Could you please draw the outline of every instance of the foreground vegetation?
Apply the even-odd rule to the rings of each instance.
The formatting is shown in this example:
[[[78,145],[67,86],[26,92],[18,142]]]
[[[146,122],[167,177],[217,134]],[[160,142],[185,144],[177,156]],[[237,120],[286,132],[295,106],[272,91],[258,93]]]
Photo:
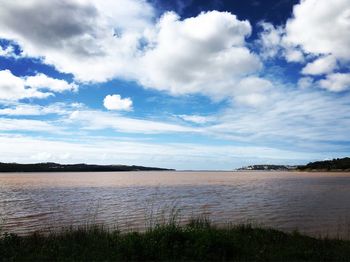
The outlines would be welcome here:
[[[122,233],[118,231],[109,231],[99,226],[91,226],[65,230],[59,233],[42,234],[36,233],[29,236],[22,237],[6,233],[0,240],[0,261],[106,261],[177,260],[242,261],[350,261],[350,241],[311,238],[297,233],[284,233],[276,230],[260,228],[247,225],[228,226],[224,228],[219,228],[212,225],[205,219],[192,220],[188,225],[183,226],[173,223],[157,226],[142,233],[138,232]]]

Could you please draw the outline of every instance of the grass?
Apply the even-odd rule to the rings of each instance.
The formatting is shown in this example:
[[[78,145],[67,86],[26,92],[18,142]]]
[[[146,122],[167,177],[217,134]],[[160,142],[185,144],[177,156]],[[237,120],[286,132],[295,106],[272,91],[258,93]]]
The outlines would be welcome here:
[[[12,234],[5,234],[0,240],[0,261],[155,261],[180,261],[184,260],[191,261],[350,261],[350,241],[330,239],[318,239],[302,235],[296,232],[292,233],[286,233],[272,229],[257,227],[250,225],[229,225],[220,228],[213,225],[205,218],[191,220],[187,225],[181,226],[174,222],[155,226],[144,232],[134,232],[122,233],[116,230],[110,231],[101,226],[89,226],[65,229],[60,232],[45,234],[35,233],[28,236],[19,236]]]

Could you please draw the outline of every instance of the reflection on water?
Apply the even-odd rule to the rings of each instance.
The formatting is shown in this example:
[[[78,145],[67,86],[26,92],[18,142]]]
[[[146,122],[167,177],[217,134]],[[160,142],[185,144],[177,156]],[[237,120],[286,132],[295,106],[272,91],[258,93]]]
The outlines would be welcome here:
[[[120,230],[135,229],[143,229],[150,221],[154,221],[175,206],[180,210],[180,218],[184,221],[190,217],[205,213],[216,224],[245,222],[250,221],[285,230],[298,230],[313,235],[327,234],[333,236],[339,235],[349,238],[350,234],[350,174],[342,173],[254,172],[109,172],[107,173],[32,173],[0,174],[0,217],[3,230],[22,234],[45,228],[52,228],[89,223],[99,223],[111,226],[118,225]]]

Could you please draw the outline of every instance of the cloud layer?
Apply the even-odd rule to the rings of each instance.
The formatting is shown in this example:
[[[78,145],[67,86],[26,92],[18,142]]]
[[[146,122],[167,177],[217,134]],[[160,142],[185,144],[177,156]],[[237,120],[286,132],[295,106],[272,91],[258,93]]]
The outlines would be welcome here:
[[[181,19],[175,12],[167,12],[157,19],[150,4],[140,0],[92,1],[67,0],[63,1],[54,0],[49,3],[42,0],[31,0],[26,2],[1,0],[0,17],[0,37],[17,42],[23,50],[22,56],[42,58],[44,63],[52,65],[59,71],[73,74],[77,82],[102,82],[117,78],[135,80],[145,87],[168,92],[174,95],[193,94],[197,93],[206,95],[215,100],[238,96],[241,103],[246,101],[246,95],[241,96],[236,88],[240,81],[249,76],[257,77],[262,69],[262,64],[258,56],[249,49],[246,40],[250,36],[252,29],[248,20],[241,21],[232,13],[214,11],[204,12],[195,17]],[[251,104],[253,98],[249,97],[246,102]],[[42,20],[43,15],[48,19]],[[122,12],[119,6],[123,6]]]
[[[311,157],[317,159],[321,155],[301,153],[285,150],[280,150],[267,147],[214,146],[193,144],[194,143],[159,143],[131,140],[120,141],[103,138],[96,138],[86,137],[77,141],[67,141],[38,138],[26,136],[4,135],[0,135],[0,144],[4,145],[0,153],[0,158],[4,161],[8,162],[13,161],[24,163],[55,161],[62,163],[78,163],[82,162],[96,164],[119,164],[140,165],[149,166],[150,164],[161,167],[184,169],[214,169],[218,166],[224,169],[231,169],[234,167],[239,167],[244,163],[248,164],[259,163],[293,163],[302,159]],[[260,158],[256,158],[257,155],[264,156]],[[37,147],[38,143],[41,147]]]

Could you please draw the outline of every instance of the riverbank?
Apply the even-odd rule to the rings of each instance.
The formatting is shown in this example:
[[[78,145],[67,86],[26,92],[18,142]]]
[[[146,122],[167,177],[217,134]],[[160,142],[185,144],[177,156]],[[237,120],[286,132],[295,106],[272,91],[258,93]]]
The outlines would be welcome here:
[[[186,226],[180,226],[174,222],[152,228],[143,233],[137,232],[121,233],[116,230],[110,231],[100,226],[90,226],[66,229],[58,233],[43,234],[37,233],[23,237],[5,234],[0,240],[0,261],[142,261],[167,261],[171,260],[212,261],[333,261],[350,261],[350,241],[331,239],[318,239],[295,233],[286,233],[272,229],[257,227],[250,225],[234,225],[218,228],[205,219],[191,220]]]
[[[154,167],[148,167],[132,165],[131,166],[125,165],[105,165],[83,164],[61,164],[49,162],[45,163],[24,164],[14,163],[0,163],[0,172],[7,173],[13,173],[36,172],[114,172],[137,171],[175,171],[174,169],[170,169]]]

